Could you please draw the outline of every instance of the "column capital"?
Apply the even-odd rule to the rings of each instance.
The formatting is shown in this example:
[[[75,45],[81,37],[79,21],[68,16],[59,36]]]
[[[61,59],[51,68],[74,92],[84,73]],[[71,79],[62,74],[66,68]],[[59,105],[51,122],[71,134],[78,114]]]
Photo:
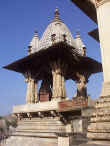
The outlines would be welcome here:
[[[110,0],[95,0],[96,2],[96,8],[97,8],[107,2],[110,2]]]

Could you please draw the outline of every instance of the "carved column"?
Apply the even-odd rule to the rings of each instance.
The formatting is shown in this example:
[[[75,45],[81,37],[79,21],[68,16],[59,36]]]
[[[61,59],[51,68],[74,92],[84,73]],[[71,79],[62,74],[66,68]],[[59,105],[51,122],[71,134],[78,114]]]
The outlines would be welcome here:
[[[110,58],[110,46],[109,48],[110,42],[110,0],[96,0],[96,6],[97,16],[98,24],[99,36],[100,42],[101,52],[102,60],[103,70],[104,82],[102,90],[102,92],[101,96],[109,96],[110,94],[110,70],[109,66]]]
[[[51,65],[52,69],[53,83],[53,98],[59,98],[57,97],[64,98],[66,96],[65,93],[65,84],[64,75],[63,77],[61,69],[61,65],[60,61],[56,61],[58,62],[55,62]]]
[[[27,88],[26,99],[26,103],[28,104],[32,103],[36,103],[38,100],[38,96],[36,86],[37,88],[37,82],[36,84],[34,77],[33,79],[30,73],[26,73],[25,75],[27,84]]]
[[[65,84],[65,80],[63,75],[61,75],[61,86],[62,90],[61,88],[62,92],[62,97],[64,97],[65,99],[66,95]]]
[[[30,82],[29,78],[25,78],[27,79],[25,80],[27,84],[27,88],[26,97],[26,102],[27,104],[31,103],[31,100],[30,95],[31,97],[30,90]]]
[[[83,75],[79,73],[76,74],[76,75],[78,79],[76,82],[77,86],[77,97],[87,97],[87,93],[86,82],[86,77]]]
[[[39,99],[38,98],[38,91],[37,93],[38,89],[37,86],[37,82],[34,81],[34,87],[35,99],[35,103],[37,103]]]
[[[35,103],[35,83],[33,78],[30,78],[30,93],[31,103]]]
[[[104,82],[102,90],[101,97],[97,100],[96,105],[96,110],[91,117],[90,121],[90,125],[88,127],[88,132],[87,137],[90,139],[94,139],[94,141],[96,141],[98,145],[101,145],[103,142],[103,145],[110,145],[110,142],[108,141],[110,138],[109,132],[110,122],[110,116],[108,120],[107,115],[108,112],[109,114],[110,110],[110,73],[110,36],[110,0],[96,0],[96,6],[98,25],[99,35],[101,51],[102,60],[103,70]],[[98,141],[99,140],[101,141]]]

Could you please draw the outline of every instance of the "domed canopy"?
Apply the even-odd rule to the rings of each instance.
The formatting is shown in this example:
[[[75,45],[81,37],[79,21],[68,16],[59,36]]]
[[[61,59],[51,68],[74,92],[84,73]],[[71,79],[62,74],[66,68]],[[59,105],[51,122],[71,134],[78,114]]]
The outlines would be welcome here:
[[[57,8],[55,11],[55,15],[53,21],[50,23],[45,31],[42,36],[39,43],[39,50],[48,48],[48,47],[52,46],[52,44],[60,42],[65,42],[70,45],[74,47],[74,50],[75,48],[77,52],[78,51],[78,47],[75,41],[75,39],[73,39],[72,35],[67,26],[63,23],[59,17],[59,12]]]
[[[50,47],[54,44],[57,43],[64,42],[74,48],[74,51],[81,55],[82,57],[84,53],[83,52],[82,45],[83,43],[79,36],[75,40],[73,37],[70,31],[66,25],[64,23],[59,17],[59,13],[58,9],[55,9],[54,19],[52,21],[48,26],[42,36],[40,40],[39,39],[37,34],[36,32],[29,46],[29,54],[31,54],[37,52],[41,50],[46,49]]]

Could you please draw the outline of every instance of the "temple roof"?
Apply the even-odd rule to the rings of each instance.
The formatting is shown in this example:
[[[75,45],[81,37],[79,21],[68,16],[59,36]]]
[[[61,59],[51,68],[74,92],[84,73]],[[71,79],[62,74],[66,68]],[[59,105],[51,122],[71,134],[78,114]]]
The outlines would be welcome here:
[[[31,51],[28,56],[27,56],[12,63],[4,67],[4,68],[18,72],[24,74],[29,71],[31,71],[36,77],[36,79],[41,79],[45,76],[49,77],[50,75],[51,77],[51,69],[50,64],[60,59],[61,63],[65,65],[62,70],[65,79],[71,79],[75,78],[76,71],[77,72],[86,72],[89,76],[93,73],[97,73],[102,71],[102,67],[101,63],[100,63],[95,60],[85,56],[84,51],[85,46],[80,37],[80,35],[78,32],[75,39],[73,38],[71,33],[68,28],[62,21],[59,17],[59,13],[58,9],[56,9],[54,18],[45,31],[42,36],[40,40],[39,39],[37,33],[35,32],[34,36],[30,44],[29,48]]]
[[[71,33],[68,28],[62,21],[59,17],[59,12],[57,8],[55,11],[55,15],[53,20],[52,21],[48,26],[43,34],[43,35],[40,41],[40,45],[39,48],[42,48],[43,46],[48,47],[52,45],[52,36],[56,35],[55,36],[55,42],[59,42],[64,41],[64,36],[65,38],[67,43],[77,49],[78,49],[78,48],[74,39],[73,38]]]
[[[38,36],[36,37],[34,36],[31,42],[32,46],[34,45],[35,47],[32,47],[32,49],[31,53],[34,53],[39,51],[43,49],[47,49],[49,47],[53,45],[53,43],[64,42],[66,41],[66,43],[75,48],[77,52],[81,55],[82,54],[81,49],[80,47],[79,49],[80,43],[82,41],[76,41],[79,39],[74,39],[69,29],[68,28],[60,18],[58,9],[55,9],[54,18],[51,22],[47,27],[42,36],[40,40],[38,40]],[[36,43],[36,47],[35,44],[35,42]],[[36,42],[37,41],[37,44]]]
[[[43,76],[51,74],[51,70],[49,65],[53,62],[60,58],[60,59],[65,65],[63,69],[64,74],[65,78],[66,79],[70,79],[76,76],[74,74],[77,72],[87,72],[90,76],[93,72],[94,73],[102,72],[102,67],[101,63],[100,63],[93,59],[85,56],[85,57],[78,54],[73,47],[67,44],[67,43],[62,42],[60,43],[54,44],[54,45],[45,50],[40,50],[40,51],[27,56],[10,64],[6,66],[4,66],[4,68],[18,72],[23,74],[26,72],[30,71],[36,74],[38,74],[38,76],[34,75],[39,79],[44,77]]]

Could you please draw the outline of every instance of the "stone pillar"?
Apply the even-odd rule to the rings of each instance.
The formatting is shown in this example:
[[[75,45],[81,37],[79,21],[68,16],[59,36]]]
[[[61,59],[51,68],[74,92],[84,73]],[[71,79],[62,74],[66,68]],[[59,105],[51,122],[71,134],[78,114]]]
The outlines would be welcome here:
[[[30,94],[31,96],[30,91],[30,83],[29,78],[25,78],[27,79],[25,80],[27,84],[27,88],[26,97],[26,102],[27,104],[31,103],[31,101]]]
[[[105,96],[110,95],[110,66],[109,68],[110,64],[110,0],[96,0],[96,4],[97,16],[98,23],[99,33],[100,43],[101,51],[102,59],[103,71],[104,81],[104,85],[102,93],[102,96]]]
[[[31,103],[35,103],[35,84],[34,79],[30,77],[30,99]]]
[[[27,105],[28,104],[32,103],[36,103],[38,100],[38,96],[36,86],[37,88],[37,83],[36,83],[34,78],[31,77],[31,74],[28,73],[26,76],[27,87],[26,100]]]
[[[37,103],[39,101],[38,96],[38,91],[37,93],[38,89],[37,86],[37,82],[34,81],[34,87],[35,91],[34,89],[35,95],[35,103]]]
[[[101,97],[97,100],[95,108],[96,111],[94,112],[93,113],[91,117],[89,126],[88,127],[88,132],[87,134],[88,138],[93,139],[94,139],[94,144],[105,145],[110,145],[110,133],[109,135],[110,129],[110,116],[108,116],[108,115],[110,111],[110,74],[110,37],[110,0],[96,0],[96,6],[98,25],[99,31],[99,35],[101,51],[102,60],[103,70],[104,82],[102,90]]]
[[[53,83],[53,91],[52,96],[54,99],[57,98],[62,98],[66,97],[65,88],[65,80],[63,75],[62,74],[60,61],[56,61],[58,62],[55,62],[51,65],[52,69]]]
[[[77,93],[76,97],[87,97],[87,91],[86,84],[86,80],[85,76],[79,73],[76,74],[76,75],[78,79],[76,82],[77,86]]]

